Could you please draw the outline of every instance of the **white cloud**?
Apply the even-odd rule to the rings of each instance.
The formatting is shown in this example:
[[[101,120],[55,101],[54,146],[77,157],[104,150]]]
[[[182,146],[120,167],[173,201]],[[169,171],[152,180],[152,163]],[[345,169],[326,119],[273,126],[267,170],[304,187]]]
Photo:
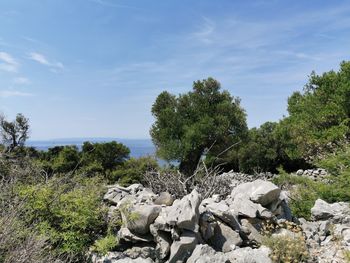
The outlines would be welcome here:
[[[25,84],[30,84],[30,80],[28,78],[22,77],[17,77],[13,79],[13,83],[16,84],[20,84],[18,85]]]
[[[16,97],[26,97],[33,96],[33,94],[19,91],[11,90],[4,90],[0,91],[0,96],[1,98]]]
[[[60,70],[64,69],[64,65],[60,62],[57,62],[49,61],[43,54],[35,52],[32,52],[28,54],[28,58],[41,64],[47,66],[51,68],[51,71],[56,72],[58,71],[56,70]]]
[[[9,72],[17,72],[19,67],[19,63],[9,54],[5,52],[0,52],[0,70],[1,70]]]

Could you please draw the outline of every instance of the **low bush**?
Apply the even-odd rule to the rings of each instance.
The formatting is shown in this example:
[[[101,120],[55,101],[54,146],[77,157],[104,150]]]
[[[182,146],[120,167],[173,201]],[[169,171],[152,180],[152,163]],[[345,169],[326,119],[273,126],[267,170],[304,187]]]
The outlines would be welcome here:
[[[95,241],[94,245],[92,247],[92,251],[102,255],[106,255],[108,251],[112,251],[118,244],[118,240],[116,236],[112,234],[108,234],[108,235]]]
[[[309,255],[306,244],[305,238],[299,233],[292,236],[287,234],[283,235],[272,235],[264,238],[262,244],[263,245],[269,247],[272,251],[270,256],[273,262],[278,263],[284,263],[288,262],[292,263],[307,262]]]
[[[48,182],[34,185],[24,185],[19,188],[20,196],[26,201],[25,210],[26,223],[35,225],[39,233],[47,235],[49,241],[56,254],[63,254],[77,260],[82,257],[89,247],[99,237],[106,231],[106,209],[102,204],[103,187],[99,178],[84,178],[76,176],[71,178],[63,177],[50,179]]]

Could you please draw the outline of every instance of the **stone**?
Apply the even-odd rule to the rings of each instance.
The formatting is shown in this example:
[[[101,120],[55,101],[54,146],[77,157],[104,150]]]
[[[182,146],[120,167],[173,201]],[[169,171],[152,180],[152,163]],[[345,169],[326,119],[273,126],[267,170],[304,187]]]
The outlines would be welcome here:
[[[256,217],[268,219],[273,217],[273,214],[266,208],[265,208],[261,205],[253,202],[241,196],[236,196],[230,204],[229,203],[230,211],[231,209],[235,215],[240,216],[252,218],[256,218]]]
[[[298,169],[300,170],[297,170],[296,175],[301,176],[303,175],[304,171],[302,169]]]
[[[111,204],[118,206],[121,201],[127,196],[129,196],[129,192],[122,190],[126,188],[123,188],[117,185],[113,185],[115,186],[109,188],[107,192],[104,196],[103,198],[104,200],[105,201]]]
[[[252,182],[245,183],[237,186],[237,187],[233,189],[231,193],[231,197],[234,199],[237,197],[245,197],[256,203],[263,205],[261,206],[266,206],[275,201],[279,199],[279,194],[280,196],[281,189],[272,183],[270,182],[259,179]]]
[[[166,223],[171,226],[176,226],[183,229],[194,231],[198,225],[199,211],[200,200],[201,198],[197,191],[193,190],[189,195],[187,195],[180,200],[175,200],[168,213],[166,219]]]
[[[201,244],[197,245],[192,254],[189,259],[188,257],[187,263],[230,263],[230,262],[227,258],[224,253],[218,252],[217,252],[211,247],[206,244]]]
[[[160,193],[159,197],[158,197],[154,200],[154,204],[161,205],[171,206],[173,204],[174,200],[171,194],[167,192],[164,192]]]
[[[155,248],[151,246],[147,245],[143,246],[134,246],[125,250],[123,253],[126,257],[133,259],[142,258],[155,258]]]
[[[271,258],[270,260],[269,254],[271,253],[270,249],[264,246],[261,246],[261,247],[257,249],[253,249],[249,247],[241,248],[238,249],[226,254],[230,262],[239,263],[272,263]]]
[[[230,208],[226,202],[226,200],[223,200],[219,202],[215,202],[215,200],[210,198],[202,201],[202,202],[199,209],[201,214],[205,212],[209,212],[213,215],[221,220],[227,224],[232,228],[236,230],[240,230],[240,225],[238,221],[237,214],[234,213]]]
[[[133,205],[130,209],[125,209],[121,210],[122,218],[124,223],[129,230],[134,233],[137,234],[143,235],[148,233],[150,224],[154,222],[154,221],[158,216],[161,210],[161,207],[156,205],[149,205],[135,204],[137,205]],[[132,214],[132,218],[130,218],[131,216]]]
[[[208,244],[210,245],[218,251],[221,251],[225,253],[233,250],[237,247],[235,246],[239,246],[242,244],[242,240],[238,232],[234,231],[230,227],[219,221],[217,221],[214,227],[214,234],[211,238],[207,240]]]
[[[171,246],[170,251],[169,263],[172,263],[185,262],[186,259],[190,257],[198,242],[198,240],[196,234],[190,231],[185,230],[180,237],[180,239],[173,242]]]
[[[139,242],[149,242],[153,241],[153,236],[149,234],[145,235],[137,235],[131,232],[128,228],[124,227],[122,227],[118,232],[117,234],[118,238],[119,238],[128,242],[136,243]]]
[[[311,210],[312,218],[315,220],[326,220],[331,218],[340,217],[344,216],[349,213],[349,204],[342,202],[330,204],[321,199],[317,199],[314,205]]]
[[[158,230],[153,226],[155,225],[150,225],[150,231],[153,236],[155,241],[157,244],[156,249],[156,253],[158,258],[163,259],[167,257],[170,251],[170,247],[172,242],[171,235],[169,232]]]
[[[250,244],[254,244],[261,243],[263,239],[263,237],[260,233],[259,231],[261,230],[262,226],[263,225],[261,225],[263,221],[256,219],[243,219],[241,220],[242,230],[242,234],[245,238],[246,243]]]

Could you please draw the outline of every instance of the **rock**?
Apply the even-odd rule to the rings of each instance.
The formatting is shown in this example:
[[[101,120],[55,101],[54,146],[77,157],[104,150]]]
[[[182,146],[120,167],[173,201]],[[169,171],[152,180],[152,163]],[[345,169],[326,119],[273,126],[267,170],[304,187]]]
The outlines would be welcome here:
[[[153,226],[155,225],[150,225],[150,231],[151,233],[154,237],[154,239],[157,244],[156,249],[156,253],[158,258],[162,259],[166,258],[170,251],[170,248],[172,241],[170,233],[164,231],[158,230]]]
[[[218,251],[221,251],[225,253],[233,250],[238,246],[242,244],[242,240],[238,232],[234,231],[230,227],[219,221],[218,220],[214,227],[214,235],[208,240],[207,241],[209,245],[210,245]]]
[[[232,211],[238,216],[253,218],[257,217],[264,218],[268,219],[273,217],[273,214],[266,208],[265,208],[261,205],[253,202],[246,198],[237,195],[229,205],[231,211]]]
[[[185,261],[186,259],[190,257],[198,242],[198,240],[196,234],[190,231],[185,230],[180,237],[180,239],[172,243],[170,250],[171,251],[168,263],[186,262]]]
[[[249,247],[241,248],[238,249],[226,254],[230,262],[239,263],[272,263],[272,262],[269,256],[270,252],[270,249],[264,246],[261,246],[261,247],[257,249],[253,249]]]
[[[226,200],[223,200],[219,202],[217,202],[213,199],[212,198],[208,198],[208,199],[203,200],[201,204],[199,209],[201,214],[205,212],[209,212],[213,215],[221,220],[227,224],[232,228],[236,230],[240,230],[240,225],[238,221],[237,214],[234,213],[230,208],[226,202]]]
[[[122,201],[126,196],[130,196],[129,195],[128,191],[123,191],[126,189],[118,185],[114,185],[109,188],[107,192],[104,196],[103,199],[107,202],[115,205],[118,206],[121,200]]]
[[[133,259],[129,258],[125,258],[114,261],[109,261],[112,263],[154,263],[154,261],[152,259],[148,258],[144,258],[138,257],[140,258]]]
[[[154,222],[154,221],[158,216],[161,210],[161,207],[156,205],[145,205],[137,204],[128,209],[122,209],[121,212],[123,221],[127,228],[133,233],[143,235],[148,233],[149,231],[149,225]]]
[[[326,202],[321,199],[317,199],[314,205],[311,210],[312,218],[315,220],[326,220],[332,218],[340,218],[345,217],[348,213],[349,215],[349,205],[346,203],[342,202],[330,204]]]
[[[224,253],[218,252],[217,252],[211,247],[207,245],[200,244],[199,246],[198,244],[189,259],[188,257],[187,263],[230,263],[230,262],[227,258]]]
[[[139,242],[149,242],[153,241],[153,236],[149,234],[147,235],[137,235],[131,232],[128,228],[124,227],[122,227],[118,232],[117,234],[118,238],[119,238],[128,242],[136,243]]]
[[[246,183],[239,185],[235,188],[232,191],[231,196],[234,200],[237,197],[246,197],[252,201],[256,203],[263,205],[261,206],[266,206],[271,203],[279,199],[279,194],[280,196],[281,189],[277,187],[277,186],[270,182],[261,180],[262,179],[259,179],[252,182]]]
[[[134,246],[130,248],[125,250],[123,253],[126,257],[133,259],[142,258],[155,258],[155,251],[154,247],[145,245],[147,246]]]
[[[175,200],[168,213],[166,219],[166,223],[171,226],[176,226],[182,229],[190,230],[194,231],[198,225],[199,211],[200,200],[201,198],[197,191],[193,190],[189,195],[187,195],[180,200]]]
[[[250,244],[254,244],[261,243],[263,239],[263,237],[260,233],[259,231],[261,230],[263,221],[258,219],[242,219],[241,221],[242,229],[241,227],[242,232],[242,236],[244,236],[246,243]]]
[[[302,169],[298,169],[300,170],[297,170],[296,175],[301,176],[303,175],[304,171]]]
[[[205,212],[201,214],[199,222],[199,228],[202,238],[206,241],[213,237],[215,232],[215,227],[216,229],[217,222],[215,218],[211,212]]]
[[[171,206],[173,204],[174,200],[170,193],[166,192],[161,192],[163,193],[160,193],[159,197],[156,198],[154,202],[154,204],[161,205]]]

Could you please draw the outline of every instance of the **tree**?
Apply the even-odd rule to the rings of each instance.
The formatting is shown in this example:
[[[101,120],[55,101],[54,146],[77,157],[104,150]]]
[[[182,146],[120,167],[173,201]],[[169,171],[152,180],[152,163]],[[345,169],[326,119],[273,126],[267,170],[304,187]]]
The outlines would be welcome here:
[[[111,141],[113,142],[99,143],[84,142],[82,147],[82,151],[83,165],[87,166],[90,165],[94,165],[94,167],[100,167],[101,171],[105,173],[114,169],[118,166],[122,164],[126,160],[129,158],[130,151],[128,147],[127,147],[121,143],[117,143],[116,141]]]
[[[10,152],[14,150],[15,148],[24,146],[25,142],[28,138],[29,128],[29,119],[25,117],[21,114],[17,114],[16,119],[13,121],[7,121],[4,116],[0,116],[0,122],[1,134],[3,142],[7,147],[7,151]]]
[[[152,113],[156,120],[152,127],[150,132],[153,141],[157,149],[157,155],[162,158],[169,161],[175,160],[180,162],[179,168],[184,174],[189,175],[193,173],[200,159],[204,154],[209,158],[222,152],[233,143],[238,141],[247,132],[246,117],[245,111],[240,107],[240,99],[232,96],[228,91],[220,91],[220,83],[211,77],[202,81],[197,81],[193,83],[193,90],[185,94],[182,94],[177,97],[165,91],[158,96],[152,107]]]

